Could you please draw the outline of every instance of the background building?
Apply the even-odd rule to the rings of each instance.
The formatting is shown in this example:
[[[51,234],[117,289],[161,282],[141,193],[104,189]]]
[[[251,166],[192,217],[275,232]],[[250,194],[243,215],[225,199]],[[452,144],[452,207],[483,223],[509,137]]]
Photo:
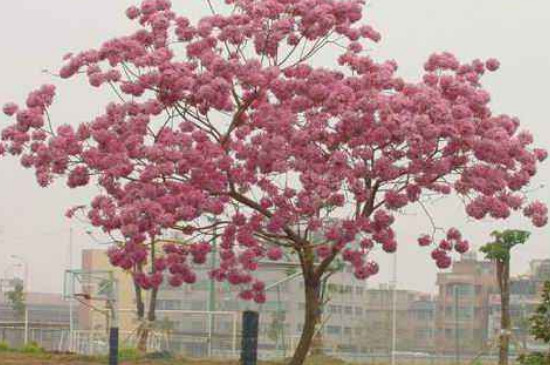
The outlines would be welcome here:
[[[497,293],[495,266],[493,262],[487,261],[478,261],[474,252],[462,256],[460,261],[454,262],[451,272],[439,273],[437,277],[437,284],[439,288],[436,316],[436,330],[435,341],[438,351],[445,353],[475,353],[480,351],[488,345],[489,300],[491,295]]]

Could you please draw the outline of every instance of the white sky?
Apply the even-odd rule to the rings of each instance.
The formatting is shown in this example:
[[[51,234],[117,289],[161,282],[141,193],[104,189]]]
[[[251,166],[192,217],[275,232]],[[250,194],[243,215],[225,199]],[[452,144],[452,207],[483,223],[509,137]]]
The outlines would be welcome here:
[[[484,83],[492,94],[495,111],[519,116],[523,126],[534,133],[537,145],[550,148],[549,108],[550,62],[550,1],[543,0],[370,0],[366,10],[367,21],[383,33],[382,43],[372,50],[379,58],[394,58],[400,65],[400,73],[408,79],[418,79],[423,62],[434,51],[452,51],[462,59],[497,57],[503,63],[500,71],[486,77]],[[18,0],[0,2],[0,32],[3,51],[0,60],[0,104],[9,101],[23,101],[28,91],[42,83],[53,81],[42,69],[57,70],[65,53],[96,47],[105,39],[124,34],[133,27],[123,14],[126,7],[137,2],[126,0]],[[32,171],[21,169],[14,158],[0,159],[0,273],[21,270],[12,266],[18,262],[9,255],[19,255],[29,261],[31,290],[58,292],[62,290],[62,273],[69,263],[69,222],[63,217],[66,207],[85,202],[90,191],[70,190],[62,184],[46,189],[37,187]],[[410,211],[398,224],[398,280],[400,286],[433,292],[437,272],[427,251],[417,247],[414,237],[429,227],[423,214]],[[72,81],[57,83],[59,97],[52,111],[56,123],[76,123],[89,120],[99,112],[111,95],[87,87],[85,83]],[[532,229],[525,219],[515,218],[508,222],[484,223],[467,221],[459,201],[443,200],[435,206],[433,211],[440,225],[451,223],[466,232],[476,247],[485,242],[493,229],[517,228]],[[532,238],[526,247],[518,248],[513,260],[513,273],[524,272],[530,259],[550,257],[549,229],[533,229]],[[73,261],[78,262],[78,250],[87,247],[100,247],[84,233],[86,226],[72,221],[74,233]],[[191,18],[206,12],[204,0],[171,0]],[[549,190],[548,185],[541,187],[550,177],[549,167],[547,162],[540,170],[533,195],[548,202]],[[373,282],[387,281],[391,276],[391,258],[380,253],[381,273]],[[0,125],[7,121],[2,115]]]

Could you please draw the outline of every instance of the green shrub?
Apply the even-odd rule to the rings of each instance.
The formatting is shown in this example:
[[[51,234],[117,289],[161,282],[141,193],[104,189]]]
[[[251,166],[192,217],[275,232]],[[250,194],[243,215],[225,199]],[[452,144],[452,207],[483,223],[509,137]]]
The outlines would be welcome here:
[[[119,359],[124,360],[138,360],[141,356],[138,350],[134,348],[120,348],[119,351],[118,355]]]
[[[0,352],[3,352],[10,351],[10,347],[8,343],[4,341],[1,341],[0,344]]]
[[[22,347],[20,350],[21,352],[26,353],[43,353],[44,351],[44,349],[39,346],[38,343],[34,342],[30,342]]]
[[[550,356],[547,355],[542,353],[536,352],[535,353],[531,353],[526,355],[522,355],[518,357],[518,362],[522,365],[550,365]]]

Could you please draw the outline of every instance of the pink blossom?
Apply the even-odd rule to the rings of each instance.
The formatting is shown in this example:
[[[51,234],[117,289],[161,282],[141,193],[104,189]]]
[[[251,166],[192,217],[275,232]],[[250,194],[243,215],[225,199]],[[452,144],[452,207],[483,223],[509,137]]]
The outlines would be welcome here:
[[[547,159],[548,154],[547,150],[539,148],[535,148],[533,151],[534,154],[538,161],[542,162],[543,161]]]
[[[448,240],[452,241],[456,241],[461,239],[461,234],[459,230],[455,228],[450,228],[447,232],[447,234],[446,235]]]
[[[384,241],[382,247],[384,251],[388,253],[392,253],[396,251],[397,247],[397,242],[394,240]]]
[[[270,247],[267,252],[267,256],[270,260],[277,261],[281,259],[283,255],[283,252],[281,248],[279,247]]]
[[[13,103],[6,103],[3,107],[3,111],[7,116],[11,116],[15,114],[17,112],[18,108],[17,104]]]
[[[420,246],[429,246],[432,242],[432,240],[430,236],[428,235],[423,235],[419,237],[418,242]]]
[[[130,19],[134,19],[138,17],[140,15],[140,11],[138,7],[134,6],[130,6],[132,7],[127,8],[126,12],[126,16]]]
[[[452,243],[446,240],[441,240],[439,244],[439,248],[442,250],[446,251],[450,251],[451,250],[453,246]]]
[[[255,293],[253,298],[254,302],[259,303],[257,304],[262,304],[266,302],[266,296],[265,294],[260,292],[261,293]],[[243,298],[244,299],[246,300],[247,299]]]
[[[487,60],[485,65],[486,65],[487,70],[492,71],[496,71],[500,67],[500,63],[497,59],[493,58],[491,58]]]
[[[442,269],[446,269],[450,267],[452,263],[452,259],[448,256],[445,255],[440,257],[436,260],[436,264],[438,268]]]
[[[321,258],[325,258],[329,256],[331,254],[332,250],[329,246],[325,245],[320,245],[322,246],[317,247],[316,251],[318,256]]]
[[[469,242],[465,240],[457,242],[454,247],[457,252],[462,254],[468,251],[469,249]]]
[[[405,194],[401,194],[394,191],[388,191],[385,195],[385,199],[386,207],[389,209],[398,209],[404,207],[408,202],[408,196]]]
[[[250,290],[243,290],[239,295],[240,298],[246,301],[249,301],[253,299],[254,297],[254,292]]]
[[[357,279],[362,280],[366,279],[370,276],[370,272],[367,266],[362,266],[355,269],[354,274]]]

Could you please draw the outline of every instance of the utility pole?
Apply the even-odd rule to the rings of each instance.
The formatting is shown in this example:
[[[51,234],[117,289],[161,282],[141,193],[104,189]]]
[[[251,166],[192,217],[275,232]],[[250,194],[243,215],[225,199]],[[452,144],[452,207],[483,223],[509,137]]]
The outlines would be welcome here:
[[[25,307],[24,326],[24,344],[27,345],[29,341],[29,313],[28,308]]]
[[[460,365],[460,354],[459,331],[459,318],[458,314],[459,308],[459,295],[458,284],[455,284],[453,289],[454,305],[454,311],[455,333],[455,360],[457,365]]]
[[[69,299],[69,351],[72,351],[73,344],[74,326],[74,316],[73,299],[71,296]],[[71,226],[69,229],[69,260],[68,266],[69,264],[69,270],[73,270],[73,229]]]

